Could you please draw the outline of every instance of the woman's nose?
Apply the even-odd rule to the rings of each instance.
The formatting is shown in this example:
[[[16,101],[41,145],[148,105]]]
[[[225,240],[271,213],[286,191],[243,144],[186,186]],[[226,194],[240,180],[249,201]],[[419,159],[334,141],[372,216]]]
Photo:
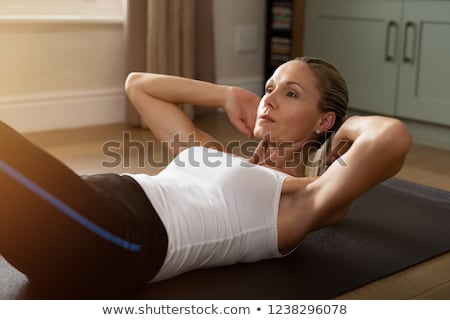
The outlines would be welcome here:
[[[277,97],[276,99],[277,95],[275,91],[271,91],[271,92],[266,94],[265,99],[265,105],[266,105],[271,108],[276,108],[277,102],[276,103]]]

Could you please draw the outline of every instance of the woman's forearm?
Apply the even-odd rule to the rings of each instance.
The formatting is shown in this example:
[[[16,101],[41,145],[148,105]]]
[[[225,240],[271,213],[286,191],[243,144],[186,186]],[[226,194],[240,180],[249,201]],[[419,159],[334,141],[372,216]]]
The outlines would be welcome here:
[[[407,147],[408,149],[411,142],[409,134],[403,123],[397,119],[383,116],[352,116],[345,122],[335,135],[333,143],[334,151],[338,153],[337,156],[341,156],[356,140],[367,140],[367,143],[374,143],[380,145],[388,150],[396,151],[400,151]],[[343,148],[342,146],[347,146],[347,148]]]
[[[254,93],[238,87],[219,85],[202,81],[172,76],[147,73],[131,73],[128,77],[125,85],[127,94],[134,106],[152,131],[157,134],[158,139],[163,140],[171,139],[173,134],[180,133],[189,134],[197,130],[190,120],[176,105],[189,104],[197,106],[224,108],[232,124],[240,131],[250,138],[252,137],[254,125],[256,120],[256,111],[260,98]]]
[[[365,162],[366,170],[374,170],[379,167],[379,172],[374,172],[375,175],[379,175],[383,179],[393,175],[400,169],[411,144],[411,138],[405,125],[398,119],[381,116],[356,116],[348,119],[344,124],[336,136],[336,138],[341,139],[354,149],[353,153],[357,155],[360,154],[362,159],[363,154],[368,157],[368,161]]]
[[[197,80],[172,76],[147,73],[131,73],[128,77],[126,83],[126,90],[131,99],[136,90],[142,92],[154,98],[167,102],[175,104],[190,104],[198,106],[213,107],[224,107],[226,102],[227,86],[224,86]]]
[[[204,82],[183,78],[171,76],[146,73],[131,73],[128,77],[125,84],[126,93],[135,108],[139,113],[145,123],[159,141],[168,143],[173,142],[175,138],[180,141],[191,141],[204,145],[208,141],[214,140],[211,136],[198,129],[185,112],[178,107],[181,104],[191,104],[197,106],[215,106],[222,107],[224,104],[226,87]],[[181,149],[173,147],[171,148],[175,156]]]
[[[404,124],[396,119],[377,116],[370,116],[366,117],[353,117],[347,120],[338,131],[333,142],[334,147],[339,146],[339,141],[347,142],[350,147],[341,154],[335,155],[338,159],[333,162],[328,169],[314,184],[318,194],[317,201],[323,208],[327,212],[331,215],[335,212],[344,212],[339,210],[346,207],[359,196],[378,183],[396,174],[401,168],[411,144],[411,138]]]

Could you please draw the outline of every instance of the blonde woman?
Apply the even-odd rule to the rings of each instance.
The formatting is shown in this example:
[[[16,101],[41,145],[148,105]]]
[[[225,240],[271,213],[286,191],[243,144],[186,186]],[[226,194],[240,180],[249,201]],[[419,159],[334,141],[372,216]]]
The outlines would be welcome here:
[[[132,291],[149,282],[160,281],[194,269],[283,257],[294,250],[309,232],[337,223],[343,219],[352,201],[378,183],[398,172],[410,147],[411,139],[405,126],[398,120],[381,116],[351,117],[345,120],[348,100],[347,87],[339,72],[328,62],[316,58],[302,57],[281,65],[267,82],[263,98],[243,89],[159,74],[131,73],[126,82],[127,94],[149,128],[159,141],[166,143],[175,159],[157,176],[142,174],[107,174],[79,177],[58,161],[36,147],[5,125],[1,126],[0,180],[3,196],[0,205],[0,253],[17,268],[29,276],[30,282],[59,289],[104,294],[121,294]],[[194,122],[177,107],[183,103],[224,109],[230,120],[243,134],[261,140],[250,160],[238,157],[221,150],[221,144],[207,133],[196,127]],[[330,145],[322,159],[322,172],[317,176],[310,176],[310,153],[326,140]],[[334,140],[326,139],[330,132],[334,133]]]

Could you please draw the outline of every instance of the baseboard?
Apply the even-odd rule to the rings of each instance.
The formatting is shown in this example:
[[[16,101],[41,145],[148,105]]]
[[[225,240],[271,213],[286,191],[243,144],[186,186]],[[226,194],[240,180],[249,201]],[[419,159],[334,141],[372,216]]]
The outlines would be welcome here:
[[[110,88],[104,89],[61,92],[4,97],[0,97],[0,119],[22,133],[89,126],[106,124],[124,122],[126,117],[125,112],[125,94],[123,88]]]
[[[446,150],[450,150],[450,127],[448,127],[432,124],[419,122],[408,120],[404,120],[413,138],[413,142],[419,144],[441,149]]]

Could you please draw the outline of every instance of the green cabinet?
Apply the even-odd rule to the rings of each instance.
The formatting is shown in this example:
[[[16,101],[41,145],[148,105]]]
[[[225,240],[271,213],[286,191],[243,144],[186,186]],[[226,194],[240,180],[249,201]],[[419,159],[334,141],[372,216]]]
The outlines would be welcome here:
[[[304,54],[328,59],[338,67],[348,82],[350,93],[350,107],[357,110],[400,117],[445,125],[450,125],[450,1],[378,0],[307,0],[305,6]]]
[[[405,1],[403,13],[403,27],[401,56],[398,57],[400,68],[399,77],[397,114],[403,117],[441,124],[450,125],[450,1]]]

